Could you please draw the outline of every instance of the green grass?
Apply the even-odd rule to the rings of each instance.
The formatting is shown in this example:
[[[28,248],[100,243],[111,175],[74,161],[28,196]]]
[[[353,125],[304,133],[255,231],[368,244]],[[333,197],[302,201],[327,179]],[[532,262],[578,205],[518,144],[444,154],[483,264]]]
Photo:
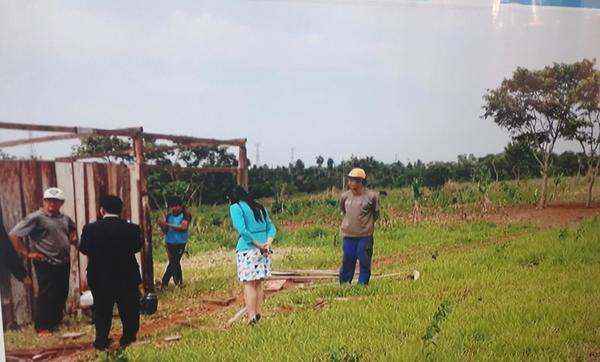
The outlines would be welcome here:
[[[261,360],[313,360],[317,361],[386,360],[583,360],[600,348],[600,311],[597,306],[600,289],[600,221],[596,218],[565,229],[533,230],[522,236],[463,250],[447,248],[506,233],[500,227],[486,224],[455,226],[444,228],[426,227],[420,234],[417,228],[400,232],[401,237],[398,241],[379,236],[375,254],[416,249],[412,265],[422,272],[422,277],[415,282],[393,279],[374,280],[369,287],[340,286],[335,283],[326,283],[316,288],[277,294],[267,301],[264,314],[272,314],[253,329],[241,323],[226,331],[181,328],[175,331],[183,336],[180,342],[155,348],[134,347],[125,354],[132,360],[165,361],[196,360],[255,360],[259,355]],[[422,239],[436,233],[433,243],[440,248],[439,256],[434,259],[429,255],[430,245],[425,246]],[[302,252],[300,257],[312,262],[322,260],[315,254]],[[292,267],[305,266],[304,262],[280,260],[280,264]],[[286,314],[271,312],[285,305],[293,312]],[[397,271],[408,271],[407,265],[401,264],[391,268]],[[471,236],[472,241],[465,241],[464,234]],[[524,234],[515,229],[513,235]]]
[[[235,308],[199,317],[193,321],[199,328],[177,326],[143,338],[148,344],[131,347],[119,360],[179,361],[184,360],[252,360],[258,357],[265,360],[354,361],[401,360],[585,360],[590,353],[600,351],[600,312],[596,305],[600,294],[600,222],[596,219],[548,230],[532,225],[507,225],[490,222],[449,223],[442,220],[435,224],[406,225],[396,216],[409,214],[413,204],[407,189],[389,191],[382,201],[384,216],[378,223],[375,236],[375,271],[383,273],[406,273],[417,268],[423,275],[417,282],[395,279],[375,279],[369,287],[340,286],[335,282],[323,283],[314,288],[281,292],[268,299],[264,309],[265,318],[254,328],[239,324],[224,332],[203,328],[220,326],[235,313]],[[159,291],[159,313],[143,317],[143,324],[197,305],[203,295],[236,295],[241,291],[235,276],[235,234],[231,228],[226,206],[204,206],[190,209],[194,216],[186,255],[182,261],[186,286],[181,289],[173,287]],[[314,268],[337,269],[342,256],[338,229],[340,218],[335,194],[324,194],[293,197],[286,201],[291,207],[272,217],[279,230],[273,257],[275,270]],[[425,206],[432,212],[479,212],[478,199],[470,196],[471,184],[448,184],[443,189],[426,192]],[[494,185],[489,195],[495,205],[511,205],[534,202],[536,182],[525,181]],[[40,340],[30,328],[5,332],[6,349],[51,346],[61,341],[56,337]],[[554,197],[567,201],[579,200],[583,183],[573,177],[553,186]],[[159,280],[166,267],[166,256],[160,231],[155,228],[154,239],[155,280]],[[94,334],[86,319],[68,318],[59,332],[86,331],[88,341]],[[182,340],[168,345],[159,343],[163,336],[180,333]]]

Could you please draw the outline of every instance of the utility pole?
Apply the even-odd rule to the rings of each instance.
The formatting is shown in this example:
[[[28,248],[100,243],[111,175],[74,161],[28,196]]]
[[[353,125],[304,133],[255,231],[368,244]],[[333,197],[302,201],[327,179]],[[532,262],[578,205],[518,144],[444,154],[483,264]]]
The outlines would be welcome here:
[[[294,149],[292,146],[291,151],[291,156],[290,163],[293,164],[294,162]]]
[[[34,144],[32,143],[30,143],[29,149],[30,147],[29,154],[30,152],[29,158],[33,160],[34,158],[35,160],[35,151]],[[33,138],[33,131],[29,130],[31,131],[28,131],[28,137],[29,139]]]

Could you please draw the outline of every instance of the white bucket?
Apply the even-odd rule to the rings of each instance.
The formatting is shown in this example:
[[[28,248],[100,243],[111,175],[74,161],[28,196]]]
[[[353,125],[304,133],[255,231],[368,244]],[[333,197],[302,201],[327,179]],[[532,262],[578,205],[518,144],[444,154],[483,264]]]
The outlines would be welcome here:
[[[83,308],[92,306],[94,304],[93,300],[93,296],[90,290],[87,290],[81,295],[80,300],[80,306]]]

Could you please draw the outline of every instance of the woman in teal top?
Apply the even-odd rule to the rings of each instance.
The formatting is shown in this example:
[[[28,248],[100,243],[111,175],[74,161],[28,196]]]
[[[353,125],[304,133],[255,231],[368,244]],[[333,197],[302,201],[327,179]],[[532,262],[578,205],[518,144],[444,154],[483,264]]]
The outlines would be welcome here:
[[[263,206],[250,197],[242,187],[237,186],[228,192],[227,197],[230,203],[230,213],[233,226],[238,233],[239,237],[236,248],[237,260],[237,270],[238,278],[243,284],[244,297],[249,323],[254,325],[260,318],[260,307],[263,299],[262,280],[270,278],[271,274],[271,245],[276,234],[276,229]]]

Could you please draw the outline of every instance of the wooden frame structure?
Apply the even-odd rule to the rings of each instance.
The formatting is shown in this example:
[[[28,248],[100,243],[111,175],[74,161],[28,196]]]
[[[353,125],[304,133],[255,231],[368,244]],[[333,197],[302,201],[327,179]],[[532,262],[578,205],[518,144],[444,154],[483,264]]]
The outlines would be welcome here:
[[[73,199],[65,201],[65,213],[77,220],[79,234],[84,224],[95,220],[97,206],[95,201],[100,189],[111,190],[130,202],[130,208],[124,211],[129,219],[139,224],[142,231],[143,246],[140,258],[143,283],[146,291],[153,291],[152,229],[147,177],[146,171],[190,171],[197,174],[224,173],[235,175],[238,185],[248,188],[248,166],[246,144],[246,139],[233,139],[225,140],[201,138],[144,132],[143,127],[116,129],[106,129],[40,125],[32,124],[0,122],[0,129],[52,132],[59,133],[54,135],[7,141],[0,141],[0,148],[54,141],[105,136],[127,137],[133,141],[131,150],[55,158],[54,162],[36,160],[26,161],[0,160],[0,180],[3,189],[10,184],[18,191],[14,192],[0,190],[0,206],[20,210],[12,214],[0,209],[10,220],[8,228],[33,207],[24,205],[40,205],[43,188],[53,186],[63,187],[68,190],[65,194]],[[238,146],[238,167],[182,167],[175,165],[166,166],[146,164],[145,154],[151,152],[219,146]],[[8,304],[14,307],[9,316],[8,326],[19,326],[31,322],[33,290],[24,290],[11,279],[10,301],[6,302],[3,289],[2,309]],[[87,285],[84,281],[85,257],[80,260],[78,249],[71,251],[72,267],[70,289],[67,310],[71,312],[79,308],[79,292]],[[78,162],[84,159],[92,159],[109,156],[125,156],[132,156],[134,162],[126,166],[120,165],[108,165],[96,162]],[[162,145],[146,149],[144,140],[164,140],[172,142],[172,145]],[[21,317],[13,310],[21,305]],[[27,180],[31,181],[29,185],[22,186]],[[19,200],[15,200],[15,194],[19,194]],[[31,180],[32,176],[41,180]]]

